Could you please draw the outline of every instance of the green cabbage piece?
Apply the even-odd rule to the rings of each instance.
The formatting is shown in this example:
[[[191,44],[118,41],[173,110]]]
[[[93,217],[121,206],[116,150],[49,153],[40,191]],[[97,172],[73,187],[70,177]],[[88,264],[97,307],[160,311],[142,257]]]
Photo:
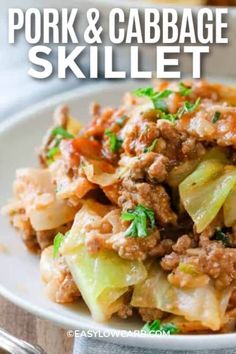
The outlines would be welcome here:
[[[202,161],[198,166],[195,171],[191,174],[180,184],[179,189],[180,197],[185,209],[191,217],[195,224],[198,233],[202,232],[211,222],[215,217],[223,205],[230,192],[236,183],[236,168],[232,166],[226,166],[222,160],[213,158],[211,159]]]
[[[83,298],[90,310],[93,317],[96,321],[103,321],[109,318],[114,312],[118,311],[123,302],[123,295],[127,292],[129,287],[143,281],[147,275],[146,269],[142,262],[138,261],[131,261],[120,258],[116,253],[110,250],[102,250],[93,255],[87,252],[86,246],[84,244],[84,240],[86,236],[84,229],[85,222],[93,221],[99,222],[102,217],[97,214],[90,205],[85,204],[77,215],[74,223],[70,232],[62,246],[61,251],[71,272],[72,276],[80,291]]]
[[[181,163],[177,166],[173,167],[168,176],[168,177],[167,181],[170,186],[174,188],[179,186],[180,183],[186,178],[196,169],[200,162],[205,161],[212,159],[216,160],[222,164],[226,164],[228,161],[225,154],[223,150],[217,147],[211,149],[201,158],[202,159],[198,158],[192,160],[188,160]]]
[[[226,227],[230,227],[233,226],[236,222],[236,187],[234,187],[231,191],[226,200],[224,204],[223,210],[224,218],[224,223]]]
[[[189,321],[199,321],[202,325],[215,331],[220,329],[232,290],[230,286],[222,291],[216,290],[211,282],[201,287],[188,289],[175,287],[168,282],[167,275],[157,264],[153,264],[145,281],[135,286],[131,301],[131,305],[135,307],[141,307],[156,308],[175,315],[182,316]]]

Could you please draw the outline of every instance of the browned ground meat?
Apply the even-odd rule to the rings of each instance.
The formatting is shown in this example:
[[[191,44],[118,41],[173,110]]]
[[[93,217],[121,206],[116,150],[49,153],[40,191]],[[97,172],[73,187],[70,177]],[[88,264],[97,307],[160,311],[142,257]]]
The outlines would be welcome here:
[[[171,253],[166,255],[162,258],[161,263],[160,263],[163,269],[167,271],[171,271],[177,267],[179,263],[179,256],[174,252]]]
[[[217,229],[221,229],[223,226],[223,213],[220,212],[216,217],[211,223],[208,227],[206,227],[204,231],[199,235],[199,245],[203,247],[208,245],[211,241],[210,241],[211,239],[214,235]]]
[[[127,318],[132,316],[133,314],[133,309],[130,303],[132,296],[132,289],[131,289],[123,295],[123,303],[117,313],[118,316],[123,319],[127,319]]]
[[[53,250],[51,246],[43,250],[40,265],[41,277],[43,281],[47,284],[47,292],[49,297],[54,301],[60,303],[69,303],[74,301],[80,296],[80,292],[76,285],[74,281],[67,265],[65,262],[64,257],[60,256],[54,259],[52,255]]]
[[[157,153],[151,152],[147,153],[145,153],[141,154],[139,158],[132,167],[131,171],[130,172],[130,177],[134,180],[142,180],[146,178],[150,179],[148,180],[153,180],[159,183],[164,182],[168,174],[169,161],[168,158],[163,155]]]
[[[134,207],[139,204],[141,204],[154,210],[156,218],[159,223],[163,225],[168,224],[176,224],[177,219],[176,215],[171,208],[170,202],[170,198],[163,186],[159,185],[154,185],[147,183],[134,183],[131,179],[127,178],[122,181],[119,200],[118,201],[120,206],[124,209],[129,209]]]
[[[236,136],[235,132],[236,112],[236,108],[228,106],[223,103],[212,104],[212,102],[208,100],[203,100],[200,109],[198,113],[191,114],[184,120],[180,120],[178,123],[178,130],[184,131],[200,140],[217,143],[220,146],[231,146],[236,147]],[[215,123],[211,122],[215,111],[221,112],[221,118]]]
[[[147,322],[151,322],[157,319],[161,319],[162,318],[164,314],[161,310],[154,308],[139,308],[139,314],[140,314],[143,321]]]
[[[51,230],[39,231],[36,232],[36,238],[39,246],[41,250],[45,249],[47,247],[52,244],[54,239],[55,235],[59,232],[63,234],[70,230],[72,224],[71,222],[66,224],[65,224],[56,229]]]
[[[217,281],[215,281],[216,287],[220,288],[224,288],[229,285],[230,285],[233,280],[236,279],[236,250],[234,249],[225,248],[220,242],[213,242],[205,247],[205,252],[200,255],[199,260],[199,267],[203,273],[207,274]]]
[[[195,265],[198,270],[202,273],[207,275],[214,279],[216,288],[223,289],[231,284],[236,278],[236,253],[235,249],[225,248],[221,242],[211,241],[202,248],[186,248],[187,244],[191,244],[189,239],[187,239],[188,235],[184,235],[182,240],[178,240],[176,245],[173,246],[174,252],[166,255],[162,258],[160,263],[163,269],[167,271],[174,271],[178,266],[181,259],[184,263],[191,264]],[[184,241],[184,247],[180,247],[178,246]]]
[[[181,254],[185,253],[186,250],[191,247],[192,239],[187,235],[182,235],[177,241],[175,245],[173,245],[173,249],[176,253]]]
[[[74,281],[70,272],[69,272],[65,274],[64,274],[56,293],[56,302],[61,303],[69,303],[75,301],[80,295],[80,293]]]
[[[127,319],[127,318],[132,316],[133,315],[133,311],[131,306],[128,304],[123,304],[117,313],[118,316],[123,319]]]
[[[19,230],[23,241],[28,250],[35,253],[39,252],[40,248],[37,239],[35,230],[33,229],[28,217],[26,216],[25,211],[23,208],[18,209],[16,208],[13,212],[9,214],[12,225],[18,230]]]
[[[163,240],[151,250],[150,249],[149,255],[152,256],[161,257],[165,255],[170,253],[172,249],[173,241],[170,239],[165,239]]]
[[[106,241],[106,245],[111,245],[112,249],[116,250],[120,257],[127,259],[136,260],[145,260],[155,247],[158,243],[160,239],[159,237],[159,233],[157,230],[149,236],[145,238],[141,238],[125,237],[123,233],[121,234],[115,235]]]

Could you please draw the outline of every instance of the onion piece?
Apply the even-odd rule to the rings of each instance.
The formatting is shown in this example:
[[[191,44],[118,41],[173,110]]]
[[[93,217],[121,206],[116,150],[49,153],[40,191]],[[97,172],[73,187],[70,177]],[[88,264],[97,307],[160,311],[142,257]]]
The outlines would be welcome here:
[[[88,160],[84,160],[83,163],[83,170],[86,176],[89,181],[98,185],[102,187],[110,186],[111,185],[119,182],[122,177],[127,171],[127,167],[119,167],[112,173],[108,173],[103,171],[100,166],[98,161],[89,162]]]

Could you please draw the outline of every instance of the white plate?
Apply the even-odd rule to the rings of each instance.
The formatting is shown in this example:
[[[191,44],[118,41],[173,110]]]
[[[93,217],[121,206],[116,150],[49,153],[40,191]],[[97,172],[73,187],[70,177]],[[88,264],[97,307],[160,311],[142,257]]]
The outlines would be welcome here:
[[[10,225],[7,218],[0,216],[0,245],[6,246],[6,252],[0,252],[0,293],[15,304],[36,315],[56,323],[63,327],[70,329],[87,329],[104,330],[110,334],[115,330],[123,330],[140,329],[142,325],[138,319],[126,321],[115,318],[108,323],[102,324],[94,322],[82,301],[78,304],[68,306],[56,304],[48,300],[39,276],[39,258],[27,252],[19,236]],[[106,84],[91,86],[54,98],[27,110],[3,123],[0,128],[0,206],[4,204],[11,195],[11,188],[16,168],[32,166],[37,164],[36,154],[34,152],[51,121],[53,112],[56,106],[61,103],[68,103],[73,116],[85,123],[88,119],[88,106],[94,101],[110,106],[119,104],[124,93],[134,87],[134,83],[119,83],[117,84]],[[110,336],[107,340],[124,344],[162,349],[183,350],[235,347],[236,343],[236,333],[220,335],[191,335],[171,336],[125,337],[114,338]]]

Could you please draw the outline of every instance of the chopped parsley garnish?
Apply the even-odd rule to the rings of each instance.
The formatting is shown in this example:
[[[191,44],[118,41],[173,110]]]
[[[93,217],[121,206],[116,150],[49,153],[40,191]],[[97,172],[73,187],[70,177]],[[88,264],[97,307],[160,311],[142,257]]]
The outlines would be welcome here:
[[[192,88],[187,86],[182,82],[180,82],[178,86],[179,86],[179,92],[181,96],[187,96],[191,94],[192,92]]]
[[[158,139],[154,139],[152,143],[148,148],[147,146],[144,150],[144,153],[150,152],[154,150],[156,146]]]
[[[121,126],[125,123],[124,122],[129,118],[125,115],[122,116],[116,119],[115,123],[120,126]]]
[[[212,120],[212,124],[213,122],[215,124],[219,119],[221,115],[221,112],[217,111],[216,111],[213,116]]]
[[[53,248],[53,258],[56,258],[58,255],[60,247],[64,239],[64,235],[61,233],[57,233],[57,234],[54,239]]]
[[[149,322],[144,325],[142,329],[145,332],[152,334],[160,334],[164,333],[169,334],[175,334],[179,333],[179,330],[175,324],[171,323],[169,323],[161,324],[160,320],[154,320],[153,322]]]
[[[59,146],[55,146],[53,147],[48,151],[46,155],[48,159],[51,159],[52,158],[60,151]]]
[[[53,146],[48,150],[46,154],[47,160],[47,164],[50,165],[54,160],[54,156],[60,151],[59,146],[60,143],[63,138],[67,139],[71,139],[75,137],[63,128],[59,126],[53,129],[51,133],[52,136],[56,137],[55,141],[52,142],[54,142],[54,146]]]
[[[123,139],[119,138],[115,133],[109,130],[106,130],[105,133],[106,137],[107,135],[109,139],[109,146],[110,150],[114,153],[120,150],[121,147],[123,142]]]
[[[219,229],[218,228],[215,232],[215,240],[218,241],[223,242],[221,243],[225,246],[229,246],[230,245],[230,241],[228,235],[221,230]]]
[[[166,89],[160,92],[156,92],[152,87],[147,87],[143,88],[140,88],[136,90],[133,92],[136,96],[141,97],[148,97],[152,102],[155,109],[158,109],[165,112],[167,109],[165,99],[170,96],[169,95],[173,93],[173,91],[168,89]]]
[[[63,138],[69,139],[73,139],[74,137],[74,135],[73,135],[67,131],[67,130],[62,127],[58,126],[59,127],[55,127],[52,131],[51,134],[54,136],[59,136]]]
[[[133,91],[134,95],[136,95],[138,97],[147,97],[151,99],[157,95],[157,92],[150,86],[143,88],[139,88]]]
[[[181,107],[177,113],[180,118],[184,113],[191,112],[195,111],[199,105],[200,103],[200,98],[198,98],[194,103],[188,102],[190,101],[185,101],[183,107]]]
[[[162,119],[167,120],[173,123],[175,123],[178,119],[179,118],[177,114],[163,113],[162,113],[160,117]]]
[[[125,234],[126,237],[144,237],[148,236],[148,226],[152,229],[154,228],[155,224],[155,217],[154,212],[152,209],[144,207],[144,206],[140,204],[134,209],[130,209],[125,212],[122,213],[121,218],[122,220],[127,221],[132,221],[132,222],[126,231]]]

